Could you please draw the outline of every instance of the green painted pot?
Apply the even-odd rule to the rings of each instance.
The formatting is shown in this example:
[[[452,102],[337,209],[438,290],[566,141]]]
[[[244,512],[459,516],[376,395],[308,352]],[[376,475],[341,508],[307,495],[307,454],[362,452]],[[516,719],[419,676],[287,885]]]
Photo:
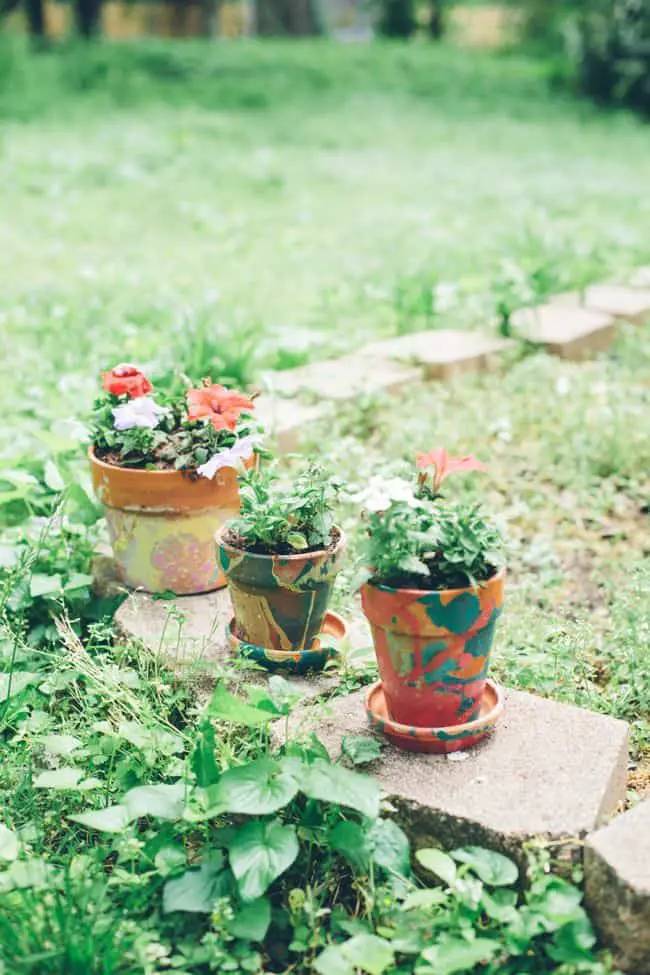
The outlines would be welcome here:
[[[289,555],[267,555],[248,552],[225,541],[224,536],[229,526],[225,525],[216,535],[218,559],[227,581],[235,615],[234,636],[245,643],[271,650],[295,651],[308,649],[322,628],[335,578],[342,566],[346,543],[345,535],[337,528],[337,543],[327,550]]]

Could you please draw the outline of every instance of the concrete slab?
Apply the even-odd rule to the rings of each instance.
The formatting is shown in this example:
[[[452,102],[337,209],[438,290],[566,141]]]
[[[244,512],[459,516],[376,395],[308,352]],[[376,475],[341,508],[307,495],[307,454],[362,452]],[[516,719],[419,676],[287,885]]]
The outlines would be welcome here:
[[[256,416],[262,422],[268,435],[278,454],[294,453],[299,451],[301,439],[313,423],[326,419],[332,412],[332,404],[325,402],[306,404],[295,398],[286,398],[273,393],[265,393],[256,400]]]
[[[423,366],[426,379],[448,379],[460,373],[487,371],[497,365],[500,355],[513,344],[505,339],[497,338],[476,332],[446,329],[448,330],[429,330],[367,345],[360,352],[413,363]]]
[[[467,843],[483,844],[519,858],[524,843],[535,835],[566,842],[576,857],[580,855],[582,838],[613,812],[625,796],[628,747],[627,723],[577,708],[512,690],[507,691],[506,712],[492,736],[458,758],[400,751],[367,726],[364,708],[365,689],[344,697],[333,698],[326,705],[298,709],[290,719],[290,735],[315,732],[332,755],[339,754],[342,735],[373,735],[383,744],[382,757],[371,770],[416,846],[436,844],[455,846]],[[283,740],[284,726],[275,727],[276,741]]]
[[[570,307],[577,307],[609,314],[617,320],[640,324],[650,321],[650,289],[642,285],[638,279],[639,283],[628,286],[613,284],[590,285],[583,293],[577,291],[558,294],[550,298],[550,303]]]
[[[275,374],[274,381],[278,389],[288,396],[307,395],[321,400],[350,401],[364,395],[396,393],[420,381],[422,377],[421,369],[376,356],[358,354],[317,362]]]
[[[646,800],[634,808],[618,816],[607,826],[590,835],[585,845],[585,894],[586,904],[602,940],[614,953],[617,965],[625,972],[646,975],[650,972],[650,800]]]
[[[553,303],[519,310],[512,317],[512,324],[515,330],[529,340],[541,344],[551,353],[567,359],[577,360],[591,357],[595,354],[609,348],[615,337],[615,320],[612,315],[562,303],[557,295],[557,300]]]

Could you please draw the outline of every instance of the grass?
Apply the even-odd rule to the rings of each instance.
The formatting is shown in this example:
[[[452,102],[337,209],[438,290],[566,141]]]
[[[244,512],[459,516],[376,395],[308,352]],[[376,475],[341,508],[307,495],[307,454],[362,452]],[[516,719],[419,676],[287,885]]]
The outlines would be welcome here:
[[[254,380],[260,371],[359,346],[369,337],[444,326],[496,328],[495,310],[650,262],[647,228],[650,131],[631,116],[605,114],[551,86],[542,61],[419,45],[336,47],[324,43],[203,45],[159,43],[58,49],[34,58],[5,38],[0,48],[0,177],[6,190],[0,238],[0,311],[4,342],[0,402],[5,418],[0,502],[3,625],[0,724],[5,746],[0,782],[5,800],[2,818],[20,845],[0,831],[0,958],[8,975],[117,975],[261,971],[311,971],[314,957],[335,937],[385,929],[403,881],[377,864],[359,876],[325,838],[337,827],[362,828],[338,809],[300,800],[278,812],[283,827],[300,831],[301,858],[272,889],[274,935],[262,945],[231,933],[242,904],[231,886],[208,915],[163,911],[163,887],[182,869],[218,851],[224,818],[199,823],[143,816],[120,835],[96,833],[66,817],[116,802],[143,783],[208,780],[218,770],[268,755],[266,734],[218,721],[216,739],[201,702],[137,646],[113,647],[109,603],[92,597],[88,569],[102,527],[89,496],[74,422],[92,403],[98,370],[120,359],[136,359],[161,376],[180,362],[194,375]],[[632,802],[649,789],[650,736],[648,463],[650,333],[624,326],[611,353],[595,362],[571,365],[519,348],[499,374],[407,391],[399,400],[356,402],[327,427],[305,430],[304,452],[318,452],[356,488],[374,473],[403,468],[415,451],[443,443],[454,452],[478,452],[489,472],[459,489],[480,492],[508,529],[510,586],[494,667],[506,683],[628,720],[633,726]],[[40,774],[70,765],[97,782],[85,790],[37,786]],[[548,955],[535,955],[500,973],[558,971]],[[348,571],[336,596],[340,610],[358,613]],[[583,969],[574,958],[562,972],[605,972],[589,945]],[[358,512],[347,502],[341,516],[356,548]],[[277,688],[264,713],[284,714],[286,689]],[[74,627],[55,625],[64,602]]]

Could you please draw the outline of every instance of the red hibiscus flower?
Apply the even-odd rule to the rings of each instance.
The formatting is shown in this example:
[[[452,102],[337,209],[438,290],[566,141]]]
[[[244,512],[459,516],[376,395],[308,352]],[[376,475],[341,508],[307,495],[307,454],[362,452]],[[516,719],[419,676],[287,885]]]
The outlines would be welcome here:
[[[433,467],[432,480],[433,495],[437,495],[444,480],[453,473],[464,471],[486,471],[485,467],[474,455],[468,455],[461,457],[450,456],[444,448],[438,447],[429,452],[416,454],[416,465],[422,472],[420,476],[420,483],[424,484],[427,476],[426,472]]]
[[[146,395],[151,392],[152,386],[150,382],[142,372],[135,366],[128,363],[120,363],[111,370],[102,374],[102,387],[110,393],[117,396],[126,395],[133,399]]]
[[[215,384],[192,390],[187,392],[188,417],[191,422],[201,419],[208,419],[216,430],[227,430],[234,431],[238,420],[242,412],[254,409],[254,402],[237,391],[227,389],[221,385]]]

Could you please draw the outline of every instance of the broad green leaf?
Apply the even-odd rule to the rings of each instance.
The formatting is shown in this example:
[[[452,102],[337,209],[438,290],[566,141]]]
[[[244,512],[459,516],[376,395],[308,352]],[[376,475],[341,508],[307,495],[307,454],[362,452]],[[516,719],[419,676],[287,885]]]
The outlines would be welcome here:
[[[224,868],[223,855],[215,855],[195,869],[188,870],[179,877],[166,882],[163,892],[163,909],[166,913],[177,911],[192,913],[211,913],[215,901],[229,892],[229,872]]]
[[[16,889],[42,888],[48,886],[54,872],[52,867],[42,859],[35,858],[27,860],[14,860],[6,871],[0,875],[0,894]]]
[[[43,574],[32,574],[30,581],[30,594],[33,598],[45,596],[60,595],[63,589],[62,576],[58,574],[51,575]]]
[[[0,860],[9,861],[15,860],[18,855],[20,845],[17,835],[5,825],[0,823]]]
[[[86,573],[75,572],[68,577],[63,587],[65,593],[73,592],[77,590],[90,588],[94,581],[93,576]]]
[[[328,846],[345,857],[359,871],[368,872],[371,860],[371,853],[366,830],[359,824],[350,820],[344,820],[336,825],[328,834]]]
[[[343,736],[341,744],[341,748],[342,754],[356,765],[362,765],[376,760],[381,757],[381,749],[379,743],[373,738],[366,736]]]
[[[543,916],[549,928],[558,927],[580,917],[582,913],[581,903],[582,897],[580,890],[558,877],[548,876],[531,891],[527,899],[529,906]]]
[[[168,845],[159,850],[154,857],[154,864],[158,872],[163,876],[167,876],[181,866],[185,866],[187,862],[187,857],[185,852],[180,846]]]
[[[248,822],[236,831],[229,847],[229,853],[231,869],[237,881],[240,895],[243,901],[252,901],[262,896],[277,877],[290,867],[298,855],[299,849],[295,827],[281,824],[278,820],[267,822],[258,820]]]
[[[219,778],[219,771],[215,760],[216,743],[214,729],[211,722],[205,718],[199,725],[196,743],[191,755],[191,766],[196,778],[197,785],[201,788],[206,788],[216,783]]]
[[[47,752],[53,755],[62,756],[70,755],[73,752],[81,745],[81,740],[71,735],[59,734],[51,734],[41,738],[41,743]]]
[[[432,888],[428,889],[422,889],[411,892],[405,899],[401,908],[405,911],[416,909],[428,908],[434,906],[438,906],[446,902],[449,895],[439,888]]]
[[[287,805],[294,797],[298,791],[298,784],[295,777],[289,769],[273,759],[265,757],[241,766],[227,770],[215,785],[206,790],[206,797],[213,814],[225,812],[252,815],[263,815],[275,812]]]
[[[76,788],[83,777],[83,771],[81,770],[69,767],[62,767],[58,769],[43,772],[35,779],[33,784],[35,788],[45,788],[67,790]]]
[[[513,861],[499,853],[476,846],[468,846],[451,851],[451,856],[457,861],[468,865],[473,872],[485,883],[491,886],[509,886],[517,882],[519,874],[517,866]]]
[[[31,672],[15,671],[11,674],[5,673],[0,673],[0,703],[20,693],[28,686],[37,682],[42,675]]]
[[[433,947],[422,950],[422,957],[433,966],[432,971],[437,975],[455,975],[455,973],[465,973],[472,972],[476,965],[487,962],[493,958],[501,951],[501,945],[499,941],[483,938],[478,938],[472,941],[450,938],[440,939]]]
[[[371,828],[368,839],[372,850],[372,856],[374,863],[387,871],[405,877],[410,875],[410,846],[408,838],[402,829],[394,821],[387,819],[377,819]]]
[[[136,787],[130,790],[123,796],[122,801],[128,812],[130,819],[134,819],[145,816],[150,816],[166,820],[177,820],[182,818],[185,802],[185,784],[180,781],[172,785],[162,784]]]
[[[389,942],[373,934],[364,933],[356,935],[342,945],[341,949],[343,956],[353,967],[371,975],[381,975],[394,962],[394,951]]]
[[[120,833],[124,831],[128,825],[130,821],[129,813],[126,807],[122,805],[113,805],[100,810],[96,810],[67,817],[72,821],[79,823],[88,828],[110,833]]]
[[[376,818],[379,813],[380,790],[378,784],[369,776],[346,769],[337,764],[330,764],[318,759],[311,765],[305,764],[300,774],[299,785],[301,791],[311,798],[332,803],[357,810],[369,818]]]
[[[442,880],[449,886],[453,886],[456,876],[456,866],[452,858],[442,850],[434,848],[427,848],[416,851],[415,856],[419,863],[426,869],[433,873]]]
[[[298,690],[294,685],[278,674],[273,674],[269,677],[268,686],[271,698],[274,704],[280,713],[285,714],[301,700],[303,699],[304,693]]]
[[[44,479],[47,486],[52,492],[61,492],[65,487],[65,482],[56,464],[49,458],[44,465]]]
[[[331,945],[318,955],[313,962],[313,970],[320,975],[355,975],[355,970],[352,964],[347,960],[343,954],[341,946],[337,945]]]
[[[231,694],[219,684],[214,692],[208,705],[207,712],[210,716],[216,719],[250,727],[257,727],[265,724],[277,717],[268,711],[253,707],[241,699]]]
[[[235,937],[256,942],[262,942],[266,935],[271,921],[271,903],[265,898],[261,898],[243,905],[239,908],[229,926],[230,933]]]

